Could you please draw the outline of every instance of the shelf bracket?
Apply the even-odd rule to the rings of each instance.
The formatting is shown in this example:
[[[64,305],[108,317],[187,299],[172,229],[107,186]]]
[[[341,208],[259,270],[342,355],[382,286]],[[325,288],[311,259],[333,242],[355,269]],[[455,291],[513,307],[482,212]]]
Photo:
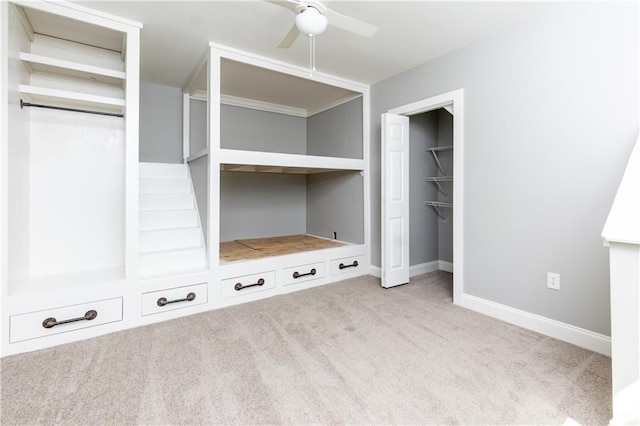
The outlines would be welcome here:
[[[442,214],[442,212],[438,206],[434,205],[430,205],[430,206],[434,211],[440,220],[446,221],[446,217]]]
[[[438,191],[439,192],[446,197],[448,197],[449,196],[442,186],[439,181],[431,181],[436,187]]]
[[[436,154],[435,150],[429,150],[429,151],[432,155],[440,172],[442,175],[446,175],[440,162],[437,153]]]

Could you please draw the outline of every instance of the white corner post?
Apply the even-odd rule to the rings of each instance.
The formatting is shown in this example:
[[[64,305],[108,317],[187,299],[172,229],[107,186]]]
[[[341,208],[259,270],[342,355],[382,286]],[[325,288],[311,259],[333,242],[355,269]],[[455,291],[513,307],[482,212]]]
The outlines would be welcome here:
[[[636,144],[629,161],[602,234],[606,245],[610,246],[611,337],[613,412],[612,425],[640,425],[640,195],[640,138]]]

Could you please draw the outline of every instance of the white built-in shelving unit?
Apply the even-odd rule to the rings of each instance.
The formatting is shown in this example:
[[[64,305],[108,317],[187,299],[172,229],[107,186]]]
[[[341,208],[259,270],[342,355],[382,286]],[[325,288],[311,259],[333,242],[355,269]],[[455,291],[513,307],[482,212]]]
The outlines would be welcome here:
[[[2,22],[0,40],[6,40],[7,49],[2,51],[4,67],[0,69],[2,97],[2,181],[6,183],[2,196],[2,355],[21,352],[116,330],[122,327],[126,309],[124,299],[137,282],[137,191],[140,24],[64,2],[15,0],[0,3]]]
[[[370,252],[369,171],[369,86],[320,73],[309,77],[308,70],[212,43],[184,87],[184,122],[184,165],[142,164],[138,160],[140,24],[66,2],[43,0],[0,2],[0,43],[6,44],[0,68],[0,113],[2,157],[1,338],[2,356],[29,351],[316,286],[369,273]],[[304,233],[331,246],[258,258],[221,259],[220,246],[223,242]]]
[[[369,216],[368,151],[369,129],[369,90],[368,86],[321,74],[309,78],[308,70],[256,56],[212,43],[209,51],[185,88],[186,121],[190,100],[199,99],[208,103],[208,145],[193,147],[187,134],[185,140],[185,154],[193,174],[210,176],[206,184],[199,183],[208,195],[205,216],[209,218],[207,237],[211,264],[216,265],[223,305],[239,303],[368,273],[369,257]],[[302,195],[303,200],[292,204],[291,210],[307,211],[306,229],[296,232],[340,241],[343,246],[263,258],[226,261],[220,258],[219,243],[240,238],[256,238],[278,235],[276,228],[283,227],[272,217],[261,216],[260,211],[278,210],[278,206],[271,205],[261,206],[251,199],[258,193],[266,193],[263,202],[274,204],[283,199],[281,186]],[[305,135],[283,135],[290,143],[273,143],[260,140],[261,125],[274,129],[278,124],[269,125],[270,118],[275,123],[295,117],[308,123],[318,114],[327,113],[351,101],[359,102],[357,120],[348,124],[357,129],[355,137],[332,140],[312,141]],[[321,232],[312,223],[318,219],[308,212],[316,208],[320,202],[324,203],[326,232]],[[246,116],[237,132],[223,117],[228,117],[230,108],[239,116]],[[333,230],[344,226],[345,219],[359,229],[351,235]],[[246,217],[248,231],[229,219],[229,216]],[[345,123],[327,122],[326,127],[338,128]],[[356,200],[344,199],[344,186]],[[205,197],[201,197],[199,203],[202,210]],[[259,136],[249,141],[248,134]],[[319,193],[326,199],[319,202]],[[257,124],[264,118],[268,123]],[[312,142],[323,146],[314,148]],[[254,226],[261,221],[262,228]],[[205,167],[207,172],[196,171]]]

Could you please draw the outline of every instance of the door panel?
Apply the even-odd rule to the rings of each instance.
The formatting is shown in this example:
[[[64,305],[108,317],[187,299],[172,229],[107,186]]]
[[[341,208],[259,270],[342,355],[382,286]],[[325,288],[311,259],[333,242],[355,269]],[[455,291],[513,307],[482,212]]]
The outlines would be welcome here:
[[[409,282],[409,117],[391,114],[382,114],[382,157],[381,172],[382,180],[381,184],[382,194],[382,230],[381,234],[382,244],[381,250],[382,258],[382,286],[386,288],[391,287]]]

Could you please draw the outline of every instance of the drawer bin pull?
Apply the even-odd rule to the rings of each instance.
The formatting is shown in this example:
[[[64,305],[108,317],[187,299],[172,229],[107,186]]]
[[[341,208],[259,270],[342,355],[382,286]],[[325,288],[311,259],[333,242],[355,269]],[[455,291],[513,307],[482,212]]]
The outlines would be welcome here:
[[[234,288],[236,291],[240,291],[240,290],[256,286],[261,286],[265,284],[265,280],[262,278],[260,278],[256,283],[245,285],[239,282],[235,284]]]
[[[310,271],[310,272],[302,274],[298,273],[297,271],[292,274],[294,275],[292,275],[294,279],[297,279],[302,277],[311,275],[312,276],[316,274],[316,269],[314,268],[313,267]]]
[[[85,320],[90,321],[96,318],[98,314],[96,310],[88,310],[83,317],[80,317],[61,321],[57,321],[55,318],[51,317],[47,318],[42,322],[42,326],[47,329],[52,328],[55,326],[74,322],[83,321]]]
[[[344,263],[340,263],[339,268],[340,270],[351,267],[356,267],[358,266],[358,262],[356,261],[352,262],[354,263],[347,265],[342,264]]]
[[[159,298],[157,301],[157,305],[161,307],[162,307],[168,304],[181,302],[188,301],[192,301],[196,299],[196,294],[192,292],[189,292],[185,298],[172,300],[168,300],[164,297]]]

